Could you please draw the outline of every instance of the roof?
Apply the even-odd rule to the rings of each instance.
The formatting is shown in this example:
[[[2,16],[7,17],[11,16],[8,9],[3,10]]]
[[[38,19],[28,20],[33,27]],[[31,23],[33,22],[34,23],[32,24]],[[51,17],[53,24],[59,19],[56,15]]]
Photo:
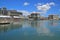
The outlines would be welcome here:
[[[4,18],[11,18],[11,16],[0,15],[0,19],[1,17]]]
[[[22,16],[12,16],[15,18],[25,18]]]

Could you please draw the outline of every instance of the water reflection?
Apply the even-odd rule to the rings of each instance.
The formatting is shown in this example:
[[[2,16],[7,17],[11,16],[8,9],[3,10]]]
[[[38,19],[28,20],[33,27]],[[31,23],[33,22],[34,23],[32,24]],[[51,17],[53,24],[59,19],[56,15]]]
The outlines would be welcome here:
[[[38,35],[43,36],[53,36],[53,34],[47,26],[49,26],[48,23],[49,25],[49,21],[34,21],[32,22],[31,20],[31,26],[35,28],[36,28],[36,30],[38,34]]]
[[[60,20],[50,20],[49,22],[49,26],[53,26],[56,27],[60,24],[59,21]]]
[[[0,25],[0,32],[5,32],[15,29],[21,28],[22,26],[22,22],[18,23],[16,23],[6,24]]]
[[[59,27],[60,23],[60,21],[58,20],[53,20],[55,21],[51,20],[46,20],[48,21],[44,20],[46,21],[30,21],[30,26],[36,28],[37,33],[40,35],[50,35],[50,36],[54,35],[53,32],[50,31],[53,31],[49,28],[53,28],[54,31],[54,29],[55,29],[59,30],[57,29],[60,29]],[[56,28],[53,27],[58,27]],[[28,24],[28,23],[27,22],[27,24]]]
[[[55,21],[50,20],[52,21],[48,20],[42,20],[44,21],[41,20],[39,21],[27,21],[15,22],[10,24],[4,25],[0,25],[0,38],[2,36],[2,40],[4,36],[5,36],[7,40],[7,36],[9,38],[15,38],[13,39],[17,38],[17,39],[21,37],[21,38],[25,37],[23,38],[27,37],[25,38],[30,37],[35,37],[35,35],[37,39],[37,35],[40,39],[40,37],[47,36],[52,37],[58,35],[60,36],[59,33],[60,35],[60,30],[59,32],[60,28],[60,21],[55,20]],[[5,33],[6,33],[7,34],[5,34]],[[5,35],[3,35],[3,34],[4,34]],[[2,35],[1,35],[1,34],[2,34]]]
[[[17,29],[22,28],[35,29],[38,34],[41,35],[53,35],[49,27],[55,27],[59,26],[59,21],[52,21],[46,20],[48,21],[44,20],[46,21],[27,21],[21,22],[23,21],[19,22],[15,22],[10,24],[4,25],[0,25],[0,32],[8,32],[6,31]],[[32,29],[32,31],[33,31],[33,30]]]

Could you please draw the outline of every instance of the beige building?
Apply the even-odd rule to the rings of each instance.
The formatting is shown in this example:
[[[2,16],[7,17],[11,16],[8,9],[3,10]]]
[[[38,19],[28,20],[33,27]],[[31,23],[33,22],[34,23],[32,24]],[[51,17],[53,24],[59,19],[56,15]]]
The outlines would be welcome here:
[[[0,9],[0,15],[1,13],[1,7]]]
[[[59,15],[49,15],[48,19],[51,20],[59,20]]]
[[[24,15],[20,12],[15,11],[17,10],[8,10],[8,15],[11,16],[17,16]]]
[[[41,15],[40,20],[48,20],[48,17],[44,17],[42,16]]]
[[[11,16],[8,16],[0,15],[0,23],[10,23],[11,21]]]
[[[23,15],[22,12],[18,12],[15,10],[7,10],[7,8],[3,7],[4,8],[0,8],[0,15],[4,15],[11,16],[18,16]]]
[[[7,10],[7,8],[4,7],[3,8],[0,8],[0,21],[2,23],[2,22],[5,22],[5,23],[11,20],[10,19],[11,19],[12,22],[17,21],[19,22],[21,19],[24,19],[23,13],[22,12],[18,12],[16,10]],[[11,18],[8,18],[11,17]],[[8,17],[8,16],[10,16]],[[6,22],[5,22],[6,21]]]
[[[33,13],[28,17],[31,19],[36,20],[40,19],[40,13]]]
[[[12,17],[12,21],[14,22],[18,22],[24,19],[24,17],[22,13],[20,12],[15,11],[17,10],[9,10],[8,13],[8,15]]]
[[[2,9],[1,7],[1,15],[8,15],[8,13],[7,8],[3,7]]]

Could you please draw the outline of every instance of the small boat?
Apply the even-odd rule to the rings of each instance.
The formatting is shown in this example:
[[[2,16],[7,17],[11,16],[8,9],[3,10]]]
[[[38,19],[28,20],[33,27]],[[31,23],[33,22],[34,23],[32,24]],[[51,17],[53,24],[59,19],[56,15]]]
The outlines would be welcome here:
[[[7,24],[11,24],[9,23],[0,23],[0,25]]]

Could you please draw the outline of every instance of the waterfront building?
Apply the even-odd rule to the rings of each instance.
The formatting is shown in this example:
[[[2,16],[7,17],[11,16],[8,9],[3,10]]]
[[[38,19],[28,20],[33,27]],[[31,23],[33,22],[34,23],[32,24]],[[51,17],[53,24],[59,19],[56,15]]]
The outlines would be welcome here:
[[[1,7],[1,15],[7,15],[8,13],[7,8],[3,7],[2,9]]]
[[[1,7],[0,9],[0,15],[1,13]]]
[[[22,12],[18,12],[15,10],[7,10],[7,8],[5,7],[1,8],[0,9],[0,15],[4,15],[13,16],[18,16],[23,15]]]
[[[28,20],[29,18],[29,14],[28,16],[24,16],[24,20]]]
[[[13,22],[18,22],[24,20],[24,16],[13,16]]]
[[[8,10],[8,15],[11,16],[18,16],[23,15],[22,12],[18,12],[15,10]]]
[[[57,15],[49,15],[48,19],[51,20],[59,20],[59,16]]]
[[[22,13],[23,12],[18,12],[15,10],[9,10],[8,13],[8,15],[12,17],[12,19],[23,19],[24,17]]]
[[[42,16],[41,15],[40,20],[48,20],[48,17],[44,17]]]
[[[31,19],[35,20],[39,20],[40,18],[40,13],[33,13],[28,17]]]
[[[23,12],[18,12],[15,10],[8,10],[8,15],[12,17],[12,21],[15,22],[19,22],[19,21],[24,19],[24,17],[22,13]]]
[[[11,22],[11,16],[0,15],[0,24],[9,23]]]
[[[0,8],[0,23],[7,23],[9,21],[10,22],[14,22],[18,21],[18,22],[23,19],[24,19],[24,17],[22,13],[23,12],[18,12],[15,10],[7,10],[7,8],[3,7],[4,8]]]

